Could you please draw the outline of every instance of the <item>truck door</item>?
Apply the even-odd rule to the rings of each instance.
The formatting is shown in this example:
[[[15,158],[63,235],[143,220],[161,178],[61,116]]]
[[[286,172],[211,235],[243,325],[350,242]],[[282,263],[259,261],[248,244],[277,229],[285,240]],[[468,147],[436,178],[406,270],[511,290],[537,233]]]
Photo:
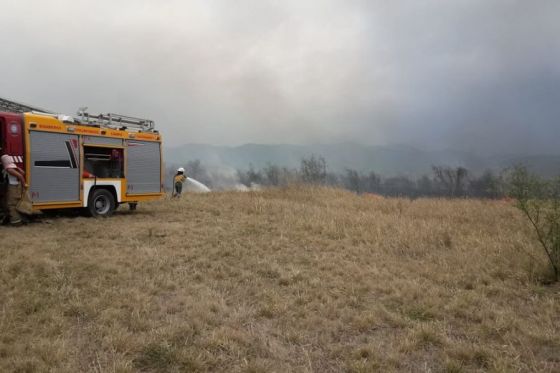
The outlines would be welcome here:
[[[127,167],[126,171],[127,183],[127,195],[161,193],[161,155],[160,148],[161,144],[159,142],[139,141],[127,140],[127,157],[126,161]]]
[[[31,159],[30,186],[31,197],[34,203],[63,202],[78,202],[80,199],[80,160],[78,136],[66,134],[52,133],[37,131],[30,131],[30,138]]]
[[[11,155],[14,161],[20,168],[24,169],[24,151],[23,146],[22,115],[14,113],[3,113],[0,117],[0,146],[7,154]]]

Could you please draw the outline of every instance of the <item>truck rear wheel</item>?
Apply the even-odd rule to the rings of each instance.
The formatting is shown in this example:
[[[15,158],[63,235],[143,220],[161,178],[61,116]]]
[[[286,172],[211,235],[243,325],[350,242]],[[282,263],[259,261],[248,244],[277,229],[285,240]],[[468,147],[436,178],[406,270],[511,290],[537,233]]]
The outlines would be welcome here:
[[[87,209],[90,215],[94,217],[103,217],[112,215],[114,211],[116,206],[115,201],[113,194],[109,191],[105,189],[95,189],[90,195]]]

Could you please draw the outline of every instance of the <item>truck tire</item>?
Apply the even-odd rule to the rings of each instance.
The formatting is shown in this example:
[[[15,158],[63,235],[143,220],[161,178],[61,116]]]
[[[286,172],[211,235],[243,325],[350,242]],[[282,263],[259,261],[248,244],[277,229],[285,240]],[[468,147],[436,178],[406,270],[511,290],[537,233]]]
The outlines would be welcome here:
[[[116,206],[115,201],[113,194],[109,191],[105,189],[95,189],[90,195],[87,209],[90,215],[94,217],[104,217],[112,215],[114,211]]]

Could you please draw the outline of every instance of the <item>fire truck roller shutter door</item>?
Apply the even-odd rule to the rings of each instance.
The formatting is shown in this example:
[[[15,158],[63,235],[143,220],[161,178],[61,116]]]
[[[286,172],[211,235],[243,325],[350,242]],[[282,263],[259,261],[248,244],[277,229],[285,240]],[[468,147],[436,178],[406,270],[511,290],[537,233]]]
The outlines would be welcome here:
[[[36,131],[31,131],[30,136],[31,160],[31,187],[30,191],[33,202],[62,202],[79,201],[80,197],[79,192],[80,175],[79,174],[79,163],[80,159],[78,141],[78,136],[65,134],[51,133]]]
[[[160,193],[161,189],[161,162],[160,143],[156,142],[140,141],[135,141],[129,140],[127,143],[127,194],[131,195],[147,193]]]

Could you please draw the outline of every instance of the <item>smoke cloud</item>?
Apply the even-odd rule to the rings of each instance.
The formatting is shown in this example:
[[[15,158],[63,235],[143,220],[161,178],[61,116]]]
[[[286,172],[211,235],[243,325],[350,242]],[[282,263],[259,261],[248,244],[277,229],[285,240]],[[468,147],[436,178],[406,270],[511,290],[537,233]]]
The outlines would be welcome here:
[[[394,1],[368,0],[244,0],[236,1],[200,0],[40,1],[4,1],[0,19],[2,82],[0,95],[69,114],[86,105],[93,112],[115,112],[155,119],[169,146],[195,142],[232,145],[247,143],[321,143],[350,141],[368,144],[404,143],[431,149],[452,148],[480,152],[559,153],[560,119],[560,2],[552,0],[532,2],[518,0]]]

